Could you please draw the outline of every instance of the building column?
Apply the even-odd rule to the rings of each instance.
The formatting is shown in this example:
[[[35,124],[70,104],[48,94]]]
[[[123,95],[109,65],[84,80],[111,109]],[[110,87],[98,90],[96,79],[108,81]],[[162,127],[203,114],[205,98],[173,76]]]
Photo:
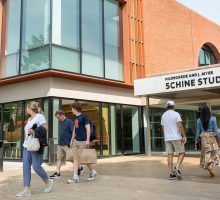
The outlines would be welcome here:
[[[147,155],[147,156],[151,156],[151,142],[150,127],[150,113],[149,102],[149,98],[147,95],[146,100],[146,106],[144,107],[143,118],[144,124],[143,122],[144,126],[144,130],[145,146],[145,151]]]

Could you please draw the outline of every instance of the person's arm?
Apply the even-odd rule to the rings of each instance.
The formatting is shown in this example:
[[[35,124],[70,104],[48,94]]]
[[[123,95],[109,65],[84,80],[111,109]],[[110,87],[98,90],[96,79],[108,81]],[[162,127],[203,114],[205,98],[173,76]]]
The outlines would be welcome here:
[[[75,127],[73,128],[72,137],[70,142],[70,146],[72,146],[75,139]]]
[[[178,121],[180,122],[177,122],[178,127],[182,136],[182,140],[183,144],[186,144],[187,140],[185,130],[183,126],[182,121]]]
[[[47,123],[43,123],[45,124],[40,125],[44,127],[47,132],[48,132],[48,124]]]
[[[86,124],[85,126],[87,134],[87,136],[86,145],[89,146],[90,144],[90,135],[91,133],[90,124]]]
[[[179,113],[177,113],[177,120],[176,118],[177,125],[182,136],[182,141],[184,145],[187,141],[185,130],[183,126],[181,117]]]

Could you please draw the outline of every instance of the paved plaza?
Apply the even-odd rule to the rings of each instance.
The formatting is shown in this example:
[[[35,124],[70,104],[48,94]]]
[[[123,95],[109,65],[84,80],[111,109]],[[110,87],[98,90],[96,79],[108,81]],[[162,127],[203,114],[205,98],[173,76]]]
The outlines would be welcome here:
[[[30,199],[36,200],[51,199],[56,199],[65,200],[69,199],[86,200],[94,199],[95,200],[117,200],[140,199],[157,200],[203,200],[220,199],[220,168],[216,166],[216,178],[209,178],[208,172],[198,168],[199,158],[197,157],[187,157],[182,168],[182,172],[184,177],[183,181],[171,181],[167,180],[167,170],[166,157],[160,157],[129,156],[125,157],[120,157],[101,159],[98,161],[97,170],[99,174],[95,182],[87,182],[88,171],[82,176],[79,184],[66,185],[66,181],[72,174],[72,164],[68,163],[62,169],[63,178],[54,182],[54,188],[53,192],[46,194],[43,193],[43,184],[37,175],[33,173],[32,184],[32,196]],[[22,167],[21,163],[5,163],[5,171],[0,173],[0,200],[6,200],[17,199],[15,196],[16,193],[22,190]],[[44,166],[51,175],[55,168],[54,166],[48,166],[44,164]]]

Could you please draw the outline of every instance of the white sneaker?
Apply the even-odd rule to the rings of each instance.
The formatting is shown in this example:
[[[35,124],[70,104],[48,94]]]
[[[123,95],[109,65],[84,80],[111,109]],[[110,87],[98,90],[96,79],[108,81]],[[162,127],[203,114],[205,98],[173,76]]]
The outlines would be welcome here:
[[[52,179],[49,179],[47,184],[46,185],[44,192],[45,193],[50,193],[52,191],[53,181]]]
[[[79,176],[75,176],[75,174],[71,179],[67,180],[67,184],[78,183],[79,183]]]
[[[90,174],[89,178],[86,180],[90,181],[94,181],[96,178],[97,174],[96,170],[92,170],[92,172]]]
[[[24,191],[21,192],[16,195],[16,197],[30,197],[31,196],[31,192],[29,191],[30,192]]]

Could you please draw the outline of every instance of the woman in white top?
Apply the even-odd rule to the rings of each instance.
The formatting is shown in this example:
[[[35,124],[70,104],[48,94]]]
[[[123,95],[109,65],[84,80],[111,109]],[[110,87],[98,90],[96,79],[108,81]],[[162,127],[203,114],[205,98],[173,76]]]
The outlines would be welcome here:
[[[33,152],[27,151],[27,141],[28,135],[33,135],[34,133],[33,129],[32,128],[34,124],[37,124],[37,127],[42,126],[48,131],[48,126],[45,118],[42,112],[41,107],[40,109],[37,102],[29,102],[27,106],[26,111],[30,116],[27,123],[25,127],[25,140],[23,146],[23,181],[24,189],[21,193],[17,194],[17,197],[24,197],[31,196],[30,186],[31,178],[31,167],[32,165],[34,171],[39,175],[44,182],[45,184],[45,188],[44,192],[47,193],[51,192],[52,188],[53,180],[50,180],[47,174],[43,168],[42,167],[43,154],[39,154],[39,152]]]

